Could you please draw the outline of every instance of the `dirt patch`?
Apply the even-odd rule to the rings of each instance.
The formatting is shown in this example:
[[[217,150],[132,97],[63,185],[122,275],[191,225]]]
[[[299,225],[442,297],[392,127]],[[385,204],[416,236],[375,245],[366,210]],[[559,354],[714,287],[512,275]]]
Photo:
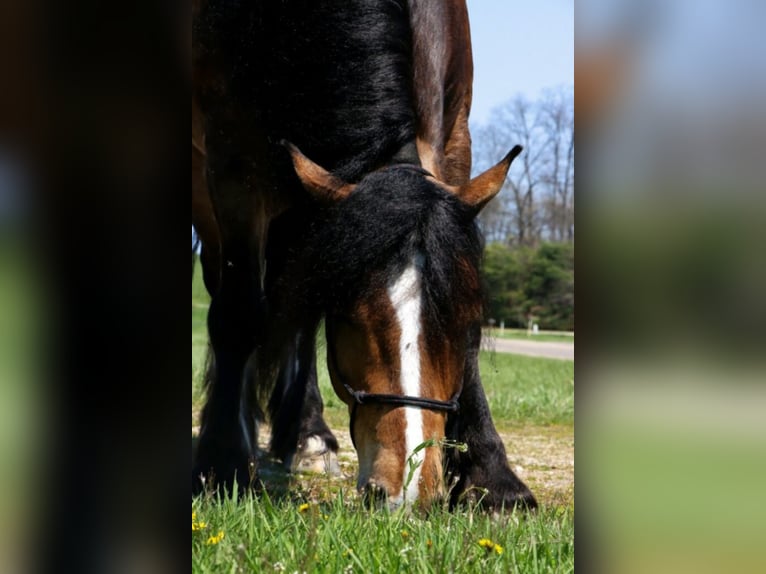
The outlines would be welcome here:
[[[574,502],[574,435],[572,427],[562,426],[543,427],[538,426],[505,429],[499,432],[508,454],[510,464],[514,471],[531,489],[541,504],[548,506],[572,506]],[[353,490],[357,469],[357,461],[348,430],[344,429],[333,429],[340,446],[338,457],[341,472],[341,476],[331,481],[337,486],[347,486]],[[301,489],[312,491],[327,487],[327,481],[314,476],[299,476]],[[270,429],[264,425],[259,432],[259,446],[265,453],[270,437]],[[192,427],[193,438],[198,433],[198,427]],[[318,498],[325,498],[317,492]]]
[[[513,470],[531,489],[541,504],[556,506],[571,506],[574,501],[574,436],[572,427],[526,427],[500,432]],[[348,430],[333,429],[340,446],[339,461],[343,474],[352,479],[356,476],[357,461]]]
[[[506,448],[512,468],[527,484],[542,504],[554,506],[571,506],[574,502],[574,435],[572,427],[556,426],[552,427],[525,427],[500,433]]]

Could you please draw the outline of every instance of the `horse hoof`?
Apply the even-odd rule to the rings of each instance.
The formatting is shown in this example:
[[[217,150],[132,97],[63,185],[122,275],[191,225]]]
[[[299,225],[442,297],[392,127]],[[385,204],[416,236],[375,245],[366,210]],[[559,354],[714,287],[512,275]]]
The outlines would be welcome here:
[[[192,496],[197,496],[204,493],[233,493],[235,489],[240,494],[254,486],[256,477],[256,462],[252,460],[247,463],[241,464],[226,463],[210,464],[199,463],[194,466],[192,473]]]
[[[336,453],[332,451],[320,437],[316,436],[311,436],[306,440],[305,444],[296,454],[292,466],[293,471],[299,473],[325,474],[334,477],[340,476],[341,472]]]

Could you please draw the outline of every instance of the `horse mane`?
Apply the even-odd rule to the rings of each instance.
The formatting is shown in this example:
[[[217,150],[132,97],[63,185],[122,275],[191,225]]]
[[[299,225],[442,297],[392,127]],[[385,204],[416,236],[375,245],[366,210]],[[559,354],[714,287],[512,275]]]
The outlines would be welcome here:
[[[316,299],[323,312],[339,311],[349,302],[387,286],[387,282],[396,277],[419,255],[423,289],[423,309],[427,340],[436,341],[445,337],[456,338],[464,334],[468,321],[475,320],[482,312],[482,288],[478,273],[482,261],[483,241],[472,211],[453,195],[410,169],[389,168],[372,174],[345,200],[321,213],[313,225],[312,233],[314,240],[309,248],[309,256],[313,267],[310,292],[321,295]]]
[[[310,158],[347,181],[356,182],[367,173],[386,164],[406,143],[414,141],[416,125],[413,98],[412,41],[407,0],[283,0],[263,2],[215,2],[206,12],[194,32],[200,46],[216,46],[217,57],[227,84],[227,96],[236,100],[240,109],[253,111],[250,118],[237,118],[247,125],[258,126],[274,144],[266,153],[270,155],[268,164],[288,170],[286,153],[275,143],[284,138],[294,143]],[[223,35],[212,32],[226,30]]]

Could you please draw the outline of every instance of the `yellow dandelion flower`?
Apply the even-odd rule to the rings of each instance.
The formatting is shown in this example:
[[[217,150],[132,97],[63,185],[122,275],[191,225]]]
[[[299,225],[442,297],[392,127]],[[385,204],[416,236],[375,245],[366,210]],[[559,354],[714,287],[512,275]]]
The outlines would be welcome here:
[[[409,532],[406,530],[402,530],[401,533],[402,538],[406,539],[407,538],[409,537]]]
[[[217,535],[212,535],[208,538],[206,543],[209,545],[215,545],[221,542],[225,536],[223,531],[219,531]]]
[[[426,542],[426,546],[429,548],[431,548],[433,544],[431,539],[427,539]]]
[[[207,524],[207,523],[200,521],[197,520],[196,512],[192,512],[192,530],[193,532],[202,530],[206,528]]]
[[[310,507],[310,504],[308,503],[304,503],[299,506],[298,511],[302,513],[306,512]]]
[[[490,552],[494,551],[496,554],[501,555],[504,551],[503,547],[499,545],[494,543],[491,539],[483,538],[478,541],[478,545]]]

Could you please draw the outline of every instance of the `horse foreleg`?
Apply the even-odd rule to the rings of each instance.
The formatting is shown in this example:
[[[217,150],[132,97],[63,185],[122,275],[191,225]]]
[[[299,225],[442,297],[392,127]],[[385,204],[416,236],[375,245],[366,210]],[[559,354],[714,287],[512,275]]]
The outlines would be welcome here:
[[[289,470],[321,472],[333,475],[340,474],[337,460],[338,442],[322,417],[323,403],[318,386],[314,329],[307,329],[297,334],[294,341],[285,351],[276,387],[270,401],[269,410],[272,422],[271,452]]]
[[[208,383],[206,404],[203,410],[200,433],[192,476],[192,492],[198,492],[207,484],[215,487],[224,486],[230,488],[236,483],[241,486],[249,486],[254,478],[257,437],[256,421],[244,383],[245,366],[256,345],[256,331],[262,320],[262,311],[246,257],[231,257],[222,271],[220,288],[212,299],[208,317],[208,327],[214,362],[214,371]]]
[[[454,482],[450,497],[450,506],[453,507],[465,500],[479,500],[484,508],[496,511],[518,507],[533,509],[537,507],[537,502],[529,489],[515,474],[509,466],[504,445],[493,423],[487,400],[480,379],[478,360],[478,342],[469,354],[466,364],[463,389],[459,400],[460,410],[457,415],[450,415],[446,436],[468,446],[465,453],[451,448],[447,454],[447,474]]]

